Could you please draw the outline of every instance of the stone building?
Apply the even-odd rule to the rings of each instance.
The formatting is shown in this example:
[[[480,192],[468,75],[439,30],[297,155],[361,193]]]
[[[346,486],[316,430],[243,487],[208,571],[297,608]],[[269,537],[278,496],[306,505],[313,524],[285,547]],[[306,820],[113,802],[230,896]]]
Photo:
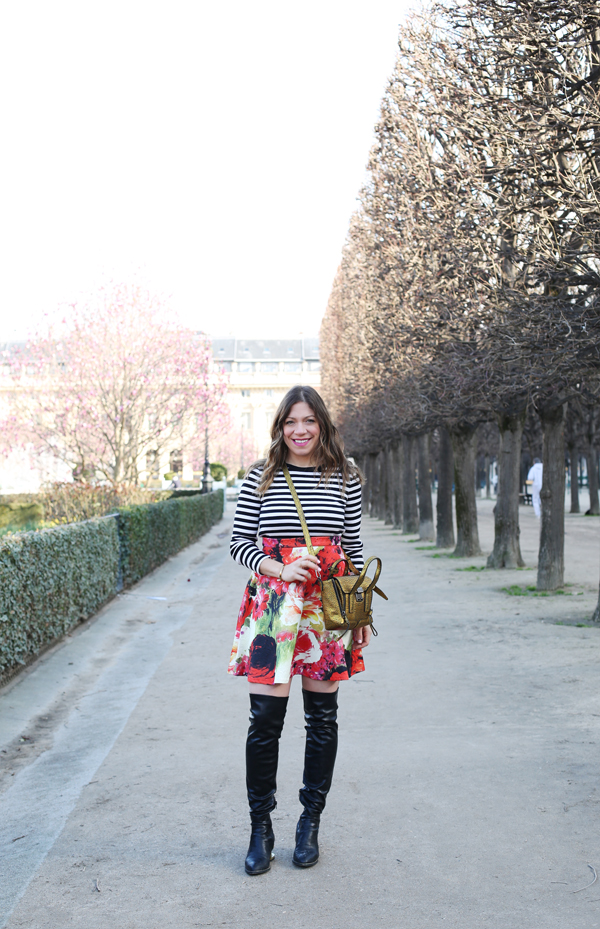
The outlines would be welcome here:
[[[239,468],[242,460],[248,462],[265,453],[270,441],[269,432],[274,413],[281,399],[289,388],[300,383],[320,388],[319,340],[315,337],[284,340],[242,340],[231,338],[212,339],[214,363],[228,374],[229,384],[227,399],[232,411],[235,444],[240,443],[239,455],[235,455],[235,469]],[[39,459],[26,449],[14,449],[8,457],[0,457],[0,493],[36,492],[44,481],[69,481],[72,476],[68,467],[48,454]],[[177,446],[186,445],[174,438],[172,448],[165,448],[160,455],[150,449],[143,449],[140,454],[139,469],[141,483],[151,488],[168,487],[170,482],[163,474],[177,471],[185,485],[199,484],[202,477],[202,461],[195,462],[190,452]],[[15,343],[0,344],[0,420],[8,411],[10,393],[17,388],[11,378],[10,354],[18,347]],[[198,435],[197,448],[203,448],[203,424],[196,424]],[[215,458],[214,443],[208,445],[211,459]],[[33,381],[27,388],[35,390],[40,388]],[[189,429],[186,438],[189,445]]]
[[[212,343],[214,361],[229,375],[230,385],[227,398],[231,408],[235,424],[242,428],[242,442],[246,435],[248,443],[258,455],[264,454],[270,442],[269,431],[276,408],[288,389],[297,384],[309,385],[320,390],[319,338],[313,337],[281,340],[248,340],[229,338],[213,338]]]

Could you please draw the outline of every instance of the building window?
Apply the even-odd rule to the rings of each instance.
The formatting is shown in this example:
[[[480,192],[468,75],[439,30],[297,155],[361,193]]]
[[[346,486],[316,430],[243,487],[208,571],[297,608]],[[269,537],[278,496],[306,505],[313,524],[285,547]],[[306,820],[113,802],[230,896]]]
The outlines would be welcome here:
[[[274,410],[267,410],[265,413],[265,424],[268,430],[270,430],[273,423],[275,412]]]
[[[242,429],[251,429],[251,412],[245,412],[241,414],[241,425]]]
[[[284,362],[284,371],[289,372],[301,372],[301,362]]]
[[[308,370],[311,371],[320,371],[320,362],[318,361],[309,361],[308,364]]]
[[[254,362],[238,362],[238,371],[241,373],[254,373]]]
[[[219,361],[218,364],[219,369],[223,372],[228,373],[232,371],[232,365],[231,361]]]
[[[242,389],[241,392],[241,396],[244,397],[250,397],[251,395],[251,393],[249,389]]]
[[[267,397],[272,397],[273,395],[273,390],[271,389],[265,389],[264,394]]]
[[[277,362],[262,362],[261,367],[262,372],[271,373],[276,373],[278,370],[278,366]]]

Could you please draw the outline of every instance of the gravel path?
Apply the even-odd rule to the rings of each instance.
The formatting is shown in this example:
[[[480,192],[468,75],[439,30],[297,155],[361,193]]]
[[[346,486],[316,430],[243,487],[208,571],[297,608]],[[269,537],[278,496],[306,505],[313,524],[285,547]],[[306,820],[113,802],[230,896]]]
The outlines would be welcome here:
[[[247,725],[246,684],[224,674],[246,571],[230,562],[227,547],[231,514],[208,535],[109,606],[0,693],[0,743],[4,758],[0,790],[0,842],[4,873],[0,893],[0,925],[12,929],[158,929],[223,926],[257,929],[271,923],[284,929],[362,929],[373,926],[413,929],[454,926],[463,929],[592,929],[600,924],[600,881],[582,891],[600,865],[598,758],[600,628],[587,626],[597,595],[600,552],[600,519],[567,516],[567,593],[534,597],[537,525],[530,508],[521,508],[523,549],[529,570],[505,572],[484,571],[485,557],[456,561],[371,520],[366,520],[366,551],[384,557],[382,584],[391,601],[377,608],[378,637],[366,653],[367,671],[341,687],[339,763],[322,827],[322,858],[316,868],[301,872],[291,864],[304,738],[299,685],[294,686],[282,742],[276,856],[271,873],[251,879],[243,871],[249,821],[244,798],[243,742]],[[491,550],[492,502],[479,502],[482,546]]]

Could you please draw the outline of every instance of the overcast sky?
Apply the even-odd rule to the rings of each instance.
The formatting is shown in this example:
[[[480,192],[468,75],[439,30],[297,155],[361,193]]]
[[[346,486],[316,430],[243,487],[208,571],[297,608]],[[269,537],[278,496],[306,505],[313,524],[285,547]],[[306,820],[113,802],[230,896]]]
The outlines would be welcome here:
[[[96,286],[104,275],[122,277],[140,272],[152,286],[172,296],[173,309],[187,324],[215,335],[264,338],[317,333],[361,182],[383,91],[394,62],[398,27],[411,0],[305,0],[301,4],[270,0],[215,2],[124,0],[32,0],[2,4],[0,38],[1,117],[3,142],[0,152],[0,225],[2,264],[0,279],[0,340],[24,337],[44,313]]]

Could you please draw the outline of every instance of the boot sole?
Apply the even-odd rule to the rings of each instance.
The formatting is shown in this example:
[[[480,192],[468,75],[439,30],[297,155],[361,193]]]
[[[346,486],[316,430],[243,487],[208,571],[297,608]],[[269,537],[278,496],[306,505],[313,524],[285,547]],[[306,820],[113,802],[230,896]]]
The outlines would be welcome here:
[[[314,866],[319,862],[319,856],[314,861],[308,862],[301,862],[297,860],[294,856],[292,859],[294,865],[301,868],[309,868]]]

